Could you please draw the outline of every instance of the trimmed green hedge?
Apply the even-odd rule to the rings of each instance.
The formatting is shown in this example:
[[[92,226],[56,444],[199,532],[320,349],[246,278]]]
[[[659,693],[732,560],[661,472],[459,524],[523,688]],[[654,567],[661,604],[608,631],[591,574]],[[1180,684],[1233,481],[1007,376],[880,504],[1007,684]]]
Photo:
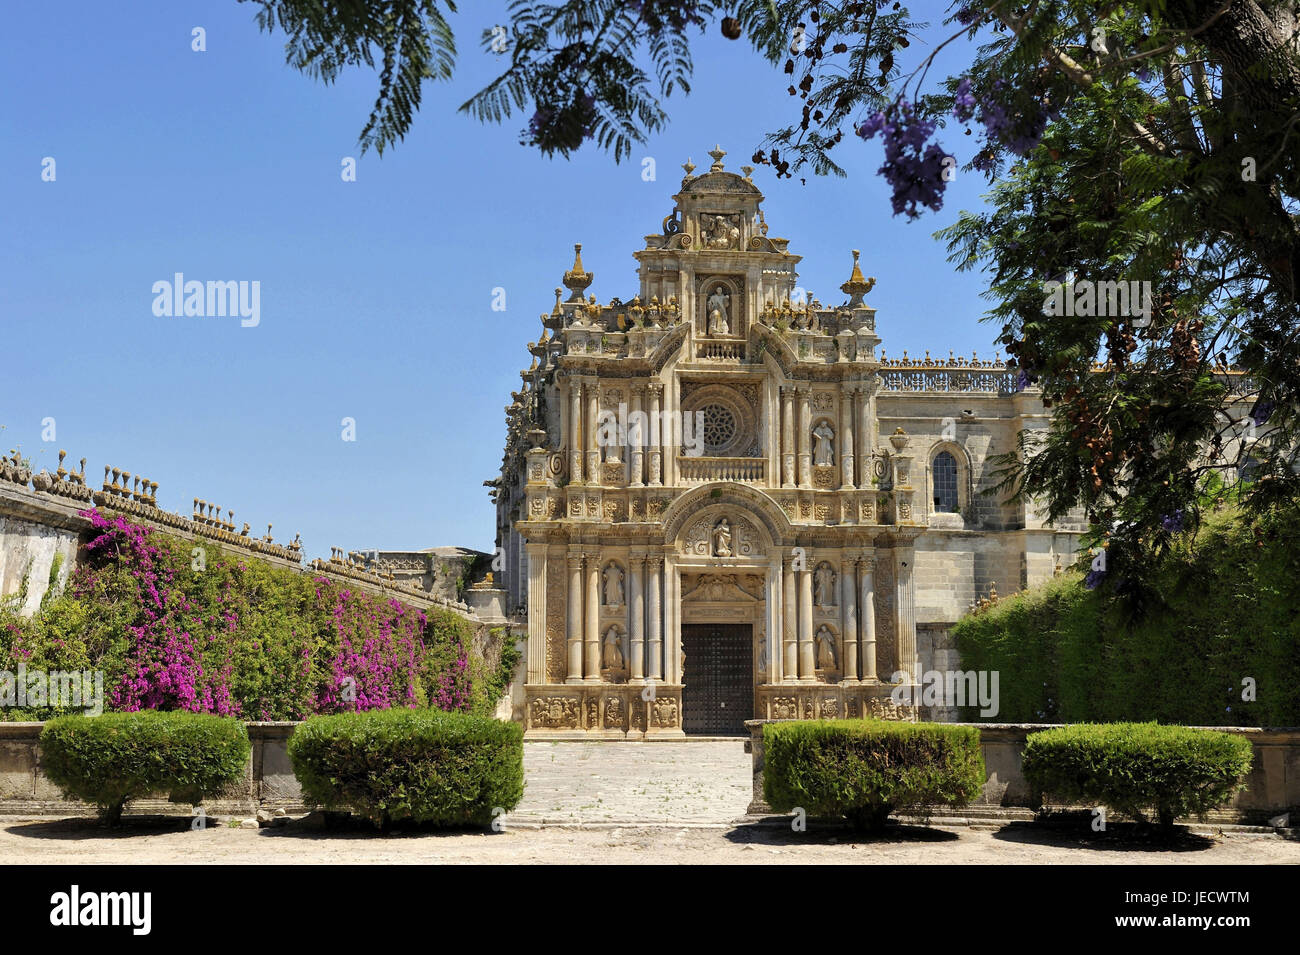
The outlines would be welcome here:
[[[1143,821],[1152,809],[1160,825],[1169,829],[1177,818],[1193,813],[1203,818],[1209,810],[1227,804],[1242,787],[1252,764],[1252,745],[1246,737],[1228,733],[1149,723],[1077,724],[1029,734],[1022,759],[1023,774],[1034,791],[1068,802],[1100,805]]]
[[[39,738],[42,770],[67,796],[95,804],[104,820],[118,822],[127,800],[166,793],[172,802],[196,805],[206,797],[242,779],[252,750],[245,726],[233,718],[183,712],[142,711],[129,713],[111,713],[94,717],[68,716],[47,721]]]
[[[1078,574],[1069,573],[960,619],[951,630],[964,670],[1000,672],[1000,709],[994,721],[1054,723],[1141,721],[1204,726],[1292,726],[1300,724],[1300,546],[1300,516],[1291,512],[1275,514],[1253,528],[1231,511],[1211,515],[1195,534],[1178,533],[1167,552],[1136,567],[1113,560],[1105,584],[1089,591]],[[1139,577],[1148,590],[1138,614],[1115,592],[1119,583]],[[963,720],[979,722],[978,708],[965,708]]]
[[[950,725],[869,720],[784,721],[764,726],[764,798],[773,809],[784,813],[800,808],[814,816],[844,816],[858,829],[880,830],[895,807],[909,807],[926,814],[935,805],[959,807],[978,797],[986,777],[977,729]]]
[[[393,709],[310,718],[297,728],[287,747],[306,802],[330,810],[350,810],[381,826],[398,820],[443,825],[490,824],[496,809],[508,811],[517,805],[523,794],[523,750],[521,725],[478,716],[422,709]]]

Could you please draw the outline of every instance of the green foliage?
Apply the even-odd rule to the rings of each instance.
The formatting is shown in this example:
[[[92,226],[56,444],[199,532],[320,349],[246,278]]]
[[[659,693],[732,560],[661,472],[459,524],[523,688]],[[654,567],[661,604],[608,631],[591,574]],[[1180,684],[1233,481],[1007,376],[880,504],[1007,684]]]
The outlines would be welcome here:
[[[203,563],[193,561],[194,542],[152,531],[83,553],[65,591],[52,595],[30,619],[17,614],[17,606],[0,605],[0,669],[102,671],[106,709],[191,709],[265,720],[298,720],[314,713],[398,705],[468,709],[472,697],[491,693],[474,679],[490,680],[493,674],[473,654],[474,629],[461,615],[436,607],[424,614],[406,604],[205,543]],[[72,710],[47,707],[1,708],[0,720],[42,719]],[[150,691],[147,696],[124,689],[140,683],[140,666],[155,667],[146,674],[152,688],[189,680],[192,693]],[[153,620],[167,623],[162,655],[147,645]],[[151,552],[146,572],[130,541],[145,541]],[[172,666],[160,675],[159,656]],[[151,594],[162,594],[163,613]]]
[[[385,148],[404,138],[421,103],[425,79],[450,80],[457,55],[452,30],[440,6],[454,14],[457,6],[450,0],[386,0],[370,2],[322,3],[317,0],[250,0],[261,8],[255,17],[260,28],[269,33],[281,28],[286,33],[285,60],[293,67],[329,85],[336,81],[346,67],[357,66],[375,67],[377,53],[380,66],[380,85],[376,100],[360,138],[363,151],[373,146],[382,155]]]
[[[1163,555],[1141,566],[1123,565],[1107,574],[1113,581],[1089,591],[1078,576],[1071,573],[960,619],[952,631],[964,668],[1000,672],[1000,722],[1145,721],[1206,725],[1291,726],[1300,722],[1300,552],[1293,544],[1300,531],[1300,514],[1275,512],[1252,521],[1232,510],[1209,517],[1196,534],[1183,533]],[[1128,575],[1142,574],[1147,601],[1135,614],[1129,603]],[[964,717],[976,722],[979,713],[970,709]]]
[[[69,797],[93,803],[106,821],[117,822],[127,800],[166,793],[170,801],[192,805],[238,781],[245,772],[252,748],[244,725],[233,719],[198,713],[143,711],[131,713],[105,714],[97,717],[67,716],[47,721],[40,736],[41,766],[46,775]]]
[[[1208,811],[1227,804],[1242,787],[1252,764],[1252,745],[1246,737],[1228,733],[1144,723],[1076,724],[1029,734],[1022,758],[1023,772],[1033,791],[1067,803],[1100,805],[1143,821],[1152,810],[1161,826],[1169,829],[1176,819],[1194,813],[1203,819]]]
[[[764,798],[776,811],[789,812],[801,807],[811,816],[844,816],[858,829],[881,829],[893,808],[907,807],[926,813],[936,805],[960,807],[977,797],[986,778],[977,729],[969,727],[868,720],[782,722],[764,725]]]
[[[515,671],[522,657],[509,630],[505,628],[496,628],[490,631],[487,644],[482,653],[470,657],[470,675],[472,687],[469,712],[485,716],[491,716],[515,675]]]
[[[381,825],[400,820],[441,825],[489,825],[496,810],[510,811],[523,795],[522,727],[476,715],[405,709],[315,717],[299,726],[288,743],[289,756],[307,802],[331,810],[349,810]]]

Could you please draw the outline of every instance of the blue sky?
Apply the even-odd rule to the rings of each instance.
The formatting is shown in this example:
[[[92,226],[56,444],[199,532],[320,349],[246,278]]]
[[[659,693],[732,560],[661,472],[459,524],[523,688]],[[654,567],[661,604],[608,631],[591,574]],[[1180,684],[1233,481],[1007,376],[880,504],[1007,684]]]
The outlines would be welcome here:
[[[503,412],[561,277],[579,241],[599,300],[635,294],[635,251],[668,213],[687,156],[703,166],[715,141],[728,150],[727,168],[744,165],[765,134],[797,115],[785,77],[712,29],[697,45],[692,95],[669,99],[670,125],[621,165],[588,145],[570,160],[544,158],[517,144],[526,117],[487,127],[455,111],[499,66],[478,44],[480,30],[505,20],[503,3],[465,3],[453,22],[460,52],[455,81],[427,86],[424,105],[407,140],[383,156],[361,155],[356,141],[376,92],[375,74],[356,70],[328,88],[284,65],[282,36],[258,32],[251,4],[134,0],[125,4],[45,2],[10,8],[0,43],[0,155],[4,227],[0,232],[0,441],[53,471],[59,447],[87,461],[96,488],[108,463],[159,482],[160,505],[187,515],[198,496],[283,539],[301,533],[309,556],[327,555],[329,547],[415,549],[451,543],[491,550],[495,518],[482,481],[497,474],[504,433]],[[842,145],[848,179],[776,180],[768,168],[755,171],[770,228],[802,256],[800,285],[836,302],[855,247],[878,284],[870,296],[887,353],[992,353],[993,328],[980,323],[982,278],[954,273],[932,232],[979,204],[985,182],[963,173],[950,185],[945,210],[912,223],[891,215],[878,142]],[[156,317],[152,285],[178,272],[190,279],[260,281],[260,325],[242,328],[238,318]],[[975,140],[950,127],[940,138],[964,164]],[[912,6],[941,41],[943,6]],[[341,181],[341,161],[357,156],[357,182]],[[205,28],[207,52],[191,51],[191,29]],[[642,180],[644,157],[656,159],[657,181]],[[42,442],[42,419],[55,418],[56,440]],[[56,181],[41,181],[43,158],[55,159]],[[356,441],[341,440],[345,416],[356,421]],[[496,287],[506,289],[506,311],[491,310]],[[962,40],[938,64],[961,62]]]

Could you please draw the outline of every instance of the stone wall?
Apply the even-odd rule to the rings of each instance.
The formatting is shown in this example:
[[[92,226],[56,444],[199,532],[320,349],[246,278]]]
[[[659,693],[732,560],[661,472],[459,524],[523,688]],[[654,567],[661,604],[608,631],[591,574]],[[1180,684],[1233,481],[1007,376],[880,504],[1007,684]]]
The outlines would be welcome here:
[[[1300,728],[1261,728],[1213,727],[1220,731],[1248,736],[1254,749],[1254,760],[1245,790],[1238,794],[1228,808],[1209,814],[1210,821],[1261,825],[1280,815],[1300,812]],[[997,817],[1037,808],[1037,800],[1030,791],[1021,770],[1021,758],[1028,733],[1053,728],[1053,724],[959,724],[975,726],[979,731],[987,778],[980,798],[968,808],[952,812],[969,817]],[[746,721],[752,737],[747,745],[753,756],[753,798],[748,810],[752,814],[772,813],[763,798],[764,759],[762,729],[770,720]],[[1081,809],[1090,807],[1060,807]]]

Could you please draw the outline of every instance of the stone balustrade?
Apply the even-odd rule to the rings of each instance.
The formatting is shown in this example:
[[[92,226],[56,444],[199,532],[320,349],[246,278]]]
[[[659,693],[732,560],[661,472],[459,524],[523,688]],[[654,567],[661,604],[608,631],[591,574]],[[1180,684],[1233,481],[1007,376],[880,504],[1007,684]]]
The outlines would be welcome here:
[[[683,483],[688,485],[727,481],[763,484],[765,481],[766,459],[750,457],[703,457],[681,456],[678,459],[678,469]]]

